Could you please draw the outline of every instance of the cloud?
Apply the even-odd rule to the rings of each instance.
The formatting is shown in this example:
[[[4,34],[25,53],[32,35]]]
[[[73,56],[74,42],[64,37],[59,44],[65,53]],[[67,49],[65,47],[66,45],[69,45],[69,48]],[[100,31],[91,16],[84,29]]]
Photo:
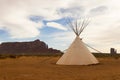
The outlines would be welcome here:
[[[48,22],[46,25],[46,26],[58,29],[65,30],[66,32],[67,28],[63,27],[61,24],[54,22]]]
[[[37,23],[30,21],[28,17],[30,16],[30,14],[27,10],[27,8],[23,2],[19,0],[17,1],[13,0],[9,1],[10,0],[3,0],[5,1],[0,1],[0,18],[1,16],[0,20],[1,24],[0,23],[0,28],[1,28],[6,31],[11,35],[11,38],[26,38],[37,37],[35,36],[39,35],[40,32],[39,32],[38,28],[41,28],[42,23],[37,24]]]
[[[47,34],[46,37],[48,39],[43,40],[45,41],[50,45],[48,46],[52,47],[62,50],[62,51],[68,48],[69,45],[70,47],[70,45],[74,39],[75,37],[75,36],[74,32],[68,31],[63,31],[65,32],[60,33],[62,32],[57,32],[50,35],[48,36]],[[45,36],[44,35],[44,37],[45,37]]]
[[[38,23],[45,18],[41,17],[43,16],[32,15],[28,17],[30,18],[29,19],[34,22]]]
[[[30,22],[23,24],[25,25],[11,24],[6,25],[8,26],[7,29],[8,33],[9,32],[13,39],[14,38],[29,38],[38,36],[40,33],[37,27],[38,26],[40,26],[34,23],[28,23]],[[36,27],[35,28],[35,26],[36,26]]]
[[[12,1],[6,0],[0,0],[0,29],[7,31],[8,31],[8,32],[11,36],[11,38],[30,38],[35,37],[39,35],[40,35],[40,28],[41,30],[42,26],[44,26],[42,22],[42,20],[50,20],[59,19],[61,16],[60,17],[56,10],[61,7],[65,7],[69,6],[67,4],[71,1],[66,0],[65,3],[64,0],[59,1],[59,0],[58,1],[54,1],[44,0],[43,1],[39,0],[23,0],[25,1],[21,0],[10,0]],[[58,25],[57,23],[57,25],[61,27],[61,25]],[[62,3],[64,2],[64,4]]]
[[[109,9],[105,6],[100,6],[95,8],[94,8],[90,10],[90,15],[94,16],[98,15],[102,15],[106,13],[105,12]]]
[[[59,11],[60,15],[64,16],[65,17],[72,17],[77,18],[81,16],[83,16],[84,12],[84,7],[80,6],[78,7],[74,6],[76,7],[63,8],[60,8]]]
[[[65,0],[52,1],[52,3],[48,0],[40,1],[42,0],[23,0],[25,1],[19,0],[10,0],[12,1],[6,0],[2,1],[2,0],[0,2],[0,29],[2,29],[9,32],[8,33],[11,35],[11,38],[28,38],[35,37],[39,35],[40,35],[40,29],[44,26],[42,22],[42,20],[56,20],[61,18],[64,16],[62,16],[57,12],[61,12],[62,15],[72,15],[77,14],[74,16],[81,16],[84,12],[84,6],[81,6],[73,4],[74,0],[69,0],[63,1]],[[49,24],[53,27],[55,28],[55,27],[59,29],[66,30],[61,24],[53,23],[52,24],[48,23]],[[23,34],[25,35],[20,35]],[[52,4],[49,4],[50,3]]]
[[[118,26],[120,25],[120,9],[119,0],[110,0],[112,1],[106,0],[76,0],[78,1],[72,0],[0,0],[0,29],[8,32],[11,38],[15,39],[19,38],[33,38],[39,36],[41,31],[40,30],[46,26],[44,23],[43,25],[43,21],[51,21],[46,23],[48,24],[46,25],[50,27],[50,26],[54,28],[67,31],[66,27],[62,24],[58,22],[53,22],[57,20],[63,19],[64,16],[68,15],[75,17],[79,17],[83,16],[89,17],[91,18],[91,22],[88,26],[84,31],[81,36],[82,37],[84,38],[85,42],[90,43],[96,47],[98,47],[98,45],[104,48],[104,46],[109,47],[114,44],[114,46],[115,44],[118,48],[118,44],[115,43],[119,43],[120,38],[118,37],[119,35],[120,30]],[[71,33],[70,35],[65,35],[65,37],[58,35],[54,36],[54,42],[56,39],[68,41],[68,40],[66,37],[67,36],[71,37]],[[106,43],[104,44],[102,46],[102,43]],[[63,34],[67,34],[69,33],[65,33]]]

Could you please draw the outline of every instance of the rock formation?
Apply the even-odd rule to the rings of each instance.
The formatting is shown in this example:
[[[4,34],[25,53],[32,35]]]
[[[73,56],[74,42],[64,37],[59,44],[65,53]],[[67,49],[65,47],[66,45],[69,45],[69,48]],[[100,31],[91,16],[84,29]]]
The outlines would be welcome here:
[[[48,45],[42,41],[41,41],[37,39],[37,40],[29,42],[7,42],[0,44],[0,54],[10,54],[21,55],[25,54],[23,55],[55,55],[57,53],[61,53],[61,51],[59,50],[54,49],[50,48],[48,48]]]

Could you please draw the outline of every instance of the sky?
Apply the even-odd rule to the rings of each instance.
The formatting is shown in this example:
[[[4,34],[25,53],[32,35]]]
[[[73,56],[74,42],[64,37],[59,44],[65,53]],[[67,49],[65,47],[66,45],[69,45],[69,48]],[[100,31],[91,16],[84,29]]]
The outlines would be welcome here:
[[[89,18],[90,22],[86,29],[83,32],[80,37],[82,38],[85,43],[97,49],[102,52],[109,52],[110,47],[116,48],[120,53],[120,36],[119,38],[120,32],[120,4],[119,6],[120,1],[118,0],[0,0],[0,43],[5,42],[14,42],[28,41],[32,41],[36,39],[41,39],[39,40],[43,41],[49,45],[49,47],[55,48],[63,51],[67,49],[75,38],[75,35],[72,30],[70,30],[68,25],[66,24],[65,17],[69,17],[70,16],[76,19],[77,18]]]

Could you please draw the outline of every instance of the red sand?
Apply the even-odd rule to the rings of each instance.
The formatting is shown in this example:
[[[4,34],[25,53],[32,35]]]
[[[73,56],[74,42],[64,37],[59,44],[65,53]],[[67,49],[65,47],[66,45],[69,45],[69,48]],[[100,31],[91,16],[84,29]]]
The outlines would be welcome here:
[[[20,57],[22,58],[12,59],[0,59],[0,80],[120,80],[120,59],[106,58],[99,58],[100,64],[96,65],[84,66],[63,66],[57,65],[55,64],[59,57]]]

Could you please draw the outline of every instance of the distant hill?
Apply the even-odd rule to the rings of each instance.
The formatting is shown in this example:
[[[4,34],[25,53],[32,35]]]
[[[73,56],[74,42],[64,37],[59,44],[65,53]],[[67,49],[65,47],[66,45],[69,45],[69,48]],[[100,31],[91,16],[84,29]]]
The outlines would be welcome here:
[[[5,42],[0,44],[0,54],[8,54],[23,55],[56,55],[62,53],[60,52],[62,51],[51,48],[49,48],[47,44],[45,42],[41,41],[38,39],[37,40],[28,42]]]

